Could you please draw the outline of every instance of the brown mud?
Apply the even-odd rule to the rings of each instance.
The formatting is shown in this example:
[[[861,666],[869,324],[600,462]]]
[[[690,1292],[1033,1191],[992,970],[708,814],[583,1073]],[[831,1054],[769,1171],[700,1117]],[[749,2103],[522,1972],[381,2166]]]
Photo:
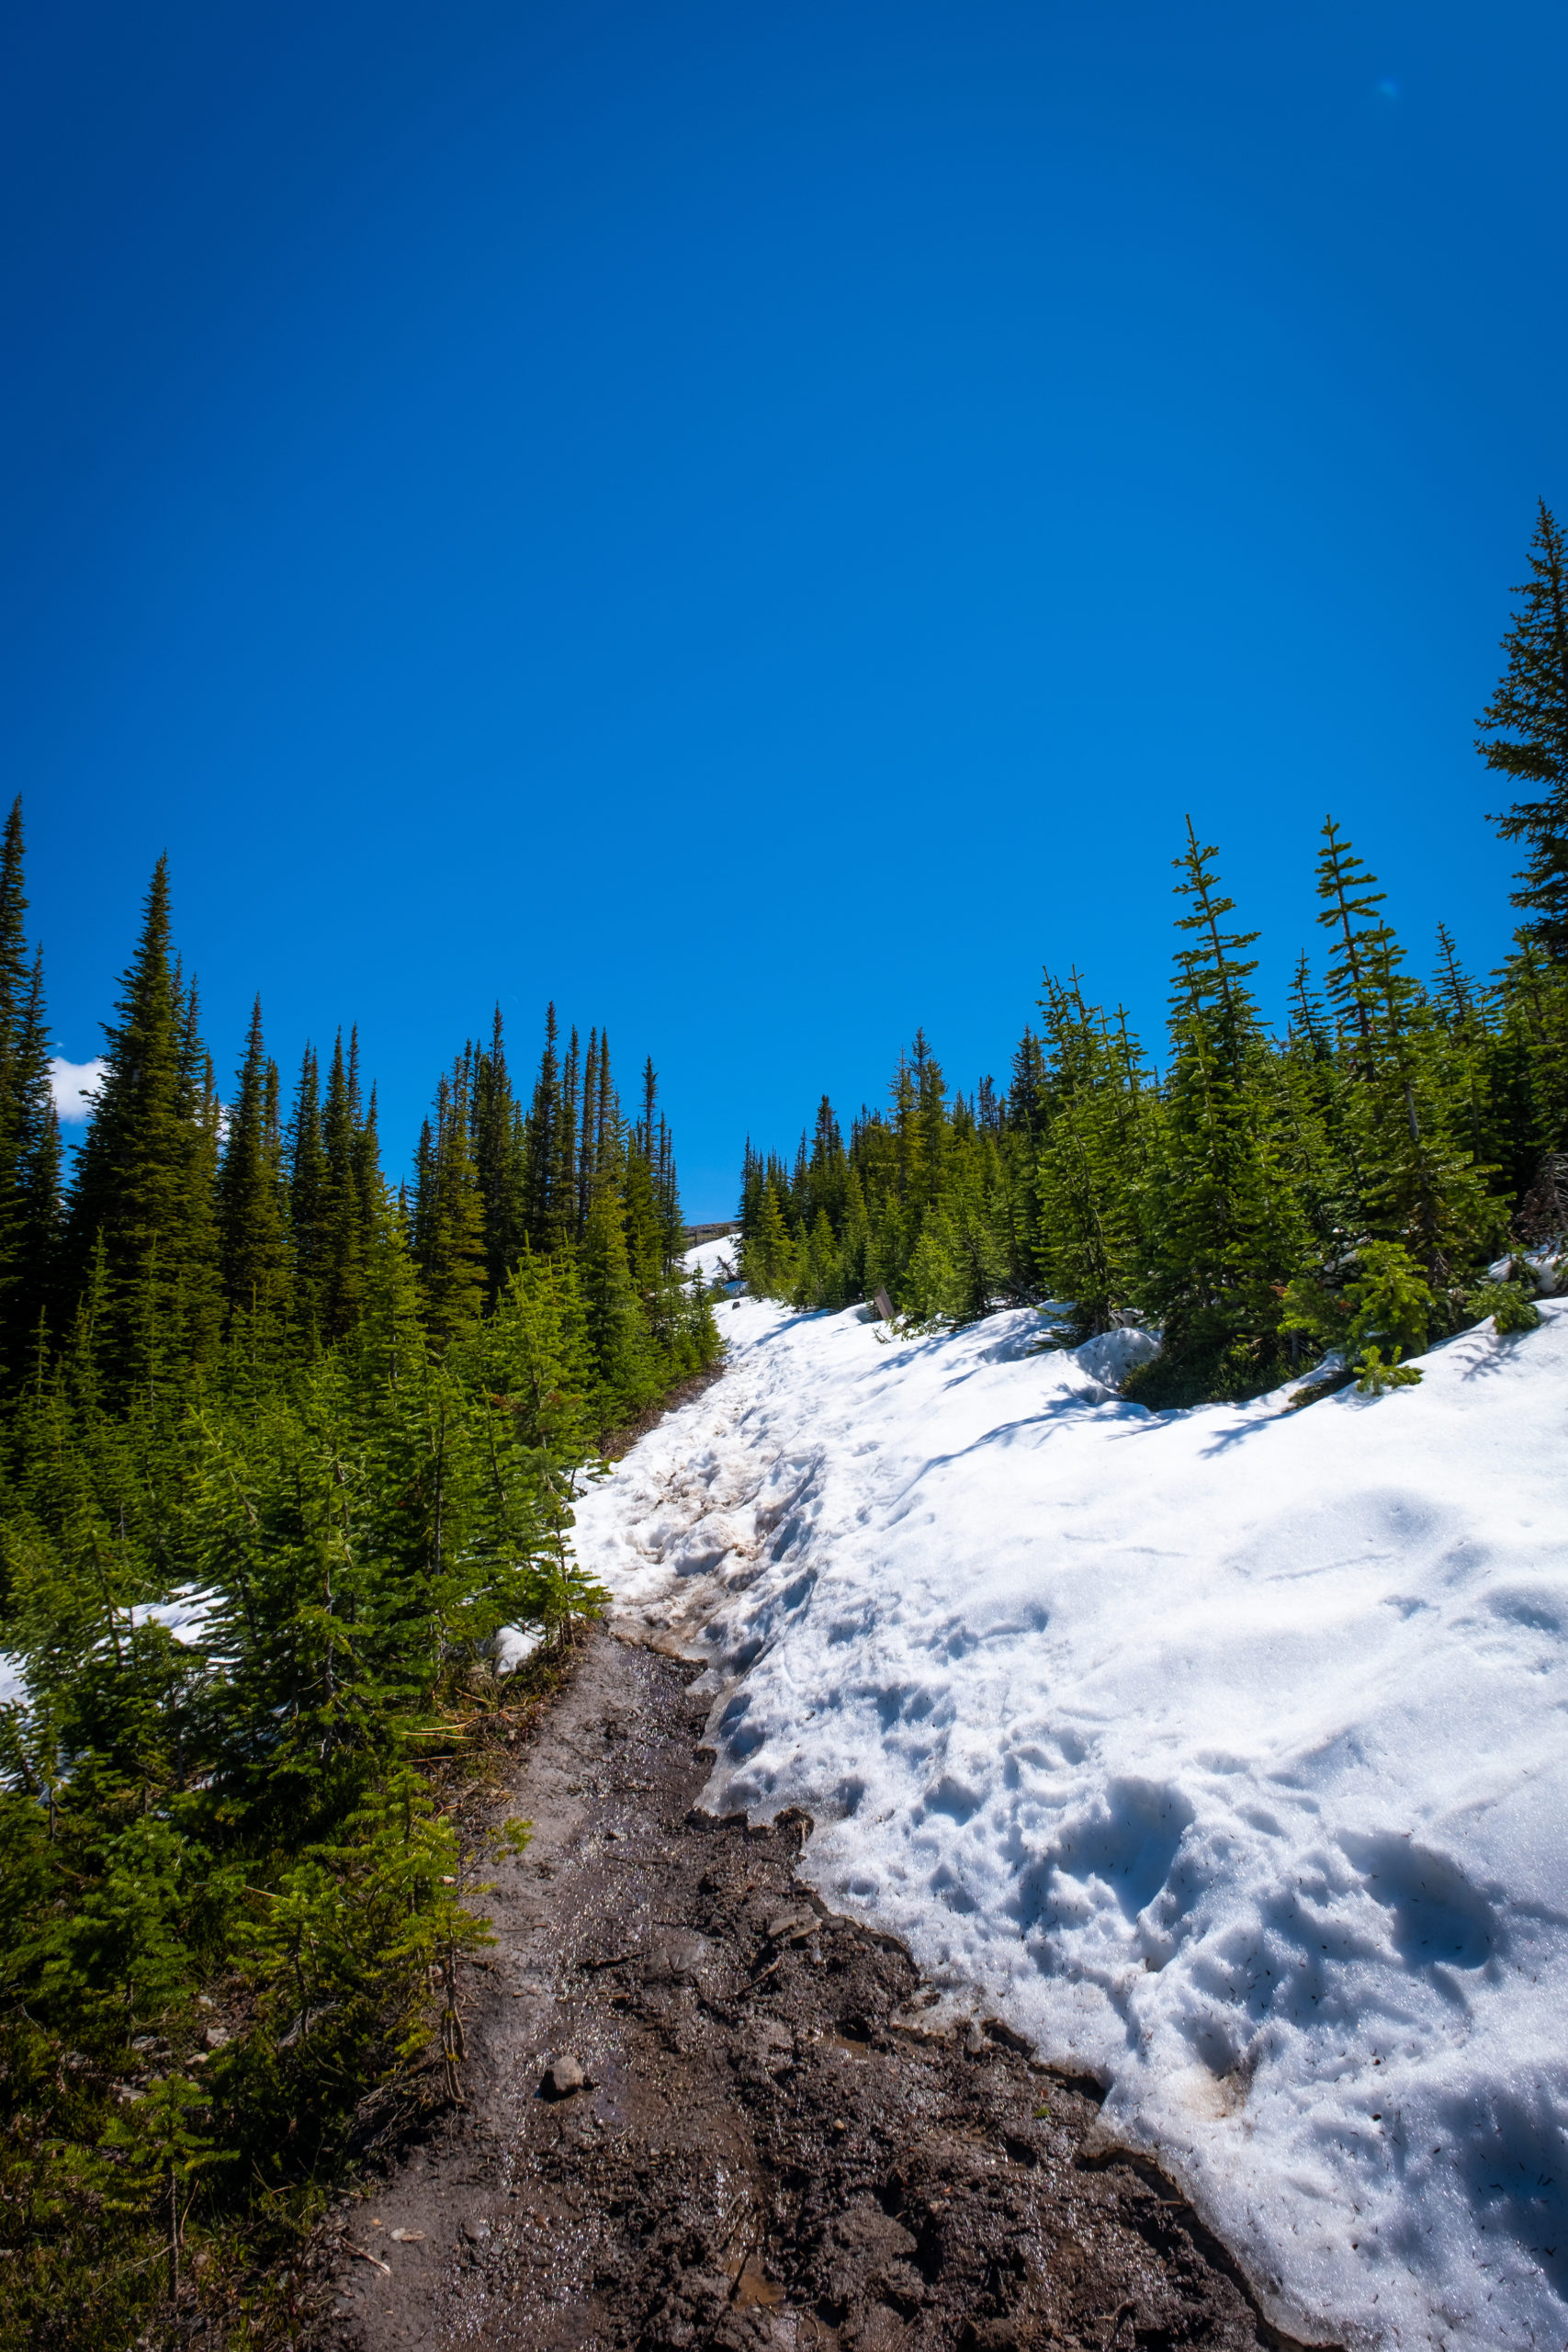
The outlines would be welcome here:
[[[502,1810],[533,1817],[535,1840],[483,1900],[498,1935],[486,1969],[468,1972],[466,2101],[333,2220],[320,2245],[326,2295],[321,2340],[368,2352],[444,2352],[469,2345],[535,2352],[787,2347],[793,2352],[935,2352],[935,2347],[1280,2348],[1227,2256],[1154,2168],[1097,2147],[1095,2091],[1032,2063],[999,2024],[922,2031],[922,1985],[902,1946],[826,1912],[793,1874],[805,1824],[786,1819],[762,1831],[693,1811],[709,1768],[690,1667],[599,1631],[547,1715]]]

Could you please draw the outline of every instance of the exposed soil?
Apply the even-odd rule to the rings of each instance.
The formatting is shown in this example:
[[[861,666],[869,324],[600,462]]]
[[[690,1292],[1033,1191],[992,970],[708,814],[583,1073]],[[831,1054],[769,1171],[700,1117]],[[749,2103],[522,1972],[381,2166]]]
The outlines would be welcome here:
[[[486,1899],[499,1939],[489,1972],[468,1973],[467,2109],[449,2117],[365,2199],[336,2212],[323,2255],[334,2275],[328,2339],[372,2352],[445,2352],[445,2347],[799,2347],[929,2352],[939,2346],[1279,2347],[1228,2258],[1157,2172],[1095,2147],[1094,2090],[1033,2064],[997,2023],[931,2031],[931,1997],[901,1946],[824,1911],[794,1876],[803,1823],[755,1831],[693,1811],[708,1770],[690,1667],[597,1631],[547,1717],[504,1810],[532,1815],[535,1841]]]

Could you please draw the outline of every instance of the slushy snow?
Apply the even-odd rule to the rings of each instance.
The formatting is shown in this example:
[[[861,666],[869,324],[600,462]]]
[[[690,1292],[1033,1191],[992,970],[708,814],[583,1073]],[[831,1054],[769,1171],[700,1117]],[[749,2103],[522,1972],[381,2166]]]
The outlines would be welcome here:
[[[899,1933],[948,2010],[992,2012],[1106,2086],[1105,2134],[1159,2156],[1243,2261],[1272,2320],[1300,2335],[1360,2346],[1562,2346],[1568,2328],[1568,1302],[1547,1303],[1540,1331],[1501,1340],[1487,1323],[1423,1358],[1424,1385],[1372,1400],[1348,1390],[1291,1415],[1278,1397],[1154,1417],[1114,1393],[1140,1343],[1131,1335],[1043,1353],[1034,1313],[1006,1311],[956,1334],[893,1340],[861,1309],[807,1317],[750,1299],[718,1310],[732,1356],[725,1377],[649,1434],[579,1507],[580,1555],[615,1594],[620,1626],[707,1663],[717,1760],[705,1803],[763,1818],[795,1804],[815,1819],[802,1868],[829,1904]]]

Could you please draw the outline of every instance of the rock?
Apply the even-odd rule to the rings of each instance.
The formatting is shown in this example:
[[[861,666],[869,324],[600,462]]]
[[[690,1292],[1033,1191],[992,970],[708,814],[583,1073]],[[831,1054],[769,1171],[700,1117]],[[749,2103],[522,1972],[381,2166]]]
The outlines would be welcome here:
[[[220,2025],[214,2024],[205,2027],[204,2041],[209,2050],[217,2050],[227,2046],[232,2039],[230,2030]]]
[[[426,2233],[422,2231],[395,2226],[390,2233],[390,2236],[393,2241],[402,2244],[408,2244],[423,2242]]]
[[[478,2245],[487,2241],[491,2233],[491,2224],[485,2219],[467,2221],[461,2225],[463,2237],[469,2245]]]
[[[777,1914],[768,1921],[765,1931],[769,1939],[776,1943],[787,1942],[810,1933],[818,1924],[816,1915],[808,1910],[796,1909]]]
[[[570,2097],[586,2086],[589,2078],[579,2062],[568,2053],[554,2059],[546,2068],[542,2082],[542,2089],[547,2097],[558,2099]]]

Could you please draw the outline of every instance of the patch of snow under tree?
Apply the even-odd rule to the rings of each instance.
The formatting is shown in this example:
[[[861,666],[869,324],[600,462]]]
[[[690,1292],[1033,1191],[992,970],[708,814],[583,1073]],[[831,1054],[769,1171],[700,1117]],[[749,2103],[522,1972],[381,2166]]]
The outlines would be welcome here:
[[[802,1869],[829,1902],[899,1932],[949,2005],[979,2004],[1106,2085],[1106,2134],[1160,2158],[1239,2255],[1278,2324],[1359,2346],[1561,2346],[1568,2330],[1568,1305],[1547,1304],[1541,1330],[1500,1341],[1488,1323],[1422,1358],[1424,1385],[1374,1400],[1348,1390],[1292,1415],[1280,1397],[1155,1417],[1110,1393],[1126,1348],[1039,1352],[1040,1317],[1009,1311],[957,1333],[892,1340],[860,1310],[807,1317],[747,1299],[719,1312],[732,1369],[644,1439],[578,1509],[580,1555],[615,1594],[621,1623],[707,1662],[717,1758],[705,1803],[765,1817],[796,1804],[815,1818]]]

